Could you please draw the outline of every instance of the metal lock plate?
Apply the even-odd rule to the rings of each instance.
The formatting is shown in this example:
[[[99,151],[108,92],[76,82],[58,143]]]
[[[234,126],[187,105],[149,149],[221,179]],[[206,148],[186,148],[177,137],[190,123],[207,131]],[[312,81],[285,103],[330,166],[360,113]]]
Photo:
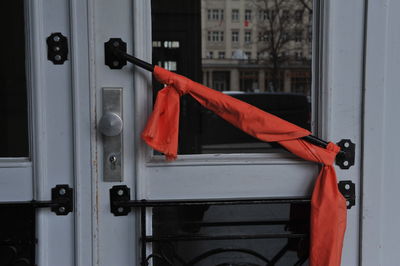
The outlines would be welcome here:
[[[103,108],[102,118],[99,123],[99,128],[103,136],[103,175],[104,181],[113,182],[121,182],[123,179],[123,133],[122,98],[122,88],[103,88],[102,94]]]

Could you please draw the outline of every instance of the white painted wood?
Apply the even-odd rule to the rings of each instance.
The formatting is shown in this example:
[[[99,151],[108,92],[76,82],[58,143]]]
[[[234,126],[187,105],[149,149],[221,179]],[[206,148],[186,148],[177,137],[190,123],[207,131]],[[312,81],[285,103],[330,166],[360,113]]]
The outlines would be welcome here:
[[[123,87],[123,107],[124,127],[123,131],[124,163],[124,175],[122,183],[132,188],[132,197],[134,197],[135,180],[134,163],[135,159],[134,138],[134,95],[135,85],[134,87],[133,67],[129,64],[121,70],[112,70],[104,64],[104,43],[111,38],[122,38],[127,44],[128,50],[131,54],[134,48],[133,37],[133,2],[129,0],[123,0],[116,2],[105,0],[90,0],[89,5],[90,22],[89,27],[90,37],[91,63],[91,87],[94,105],[92,105],[92,125],[94,142],[93,151],[93,193],[92,197],[94,205],[93,222],[93,264],[105,266],[114,265],[135,265],[138,241],[136,236],[135,215],[131,214],[125,217],[115,217],[110,213],[109,200],[109,190],[112,186],[122,184],[118,182],[104,182],[102,167],[102,138],[96,127],[101,115],[101,88],[106,87]]]
[[[387,66],[388,54],[386,50],[388,39],[387,34],[389,1],[367,1],[367,9],[365,55],[364,99],[363,118],[363,139],[362,162],[362,191],[361,244],[360,251],[361,265],[365,266],[388,265],[393,265],[397,264],[383,264],[383,237],[382,233],[383,229],[383,178],[385,174],[384,168],[385,152],[384,142],[385,126],[385,95],[388,89],[387,80]]]
[[[0,162],[0,201],[21,201],[32,200],[33,196],[32,190],[33,186],[32,181],[32,165],[30,161],[26,162]]]
[[[47,60],[47,48],[46,39],[52,32],[61,32],[69,39],[69,22],[68,1],[62,0],[48,2],[40,1],[26,1],[28,7],[27,20],[29,27],[28,34],[29,50],[27,58],[30,58],[30,81],[32,116],[31,122],[32,142],[32,158],[35,200],[49,200],[51,196],[51,188],[58,184],[68,184],[74,188],[73,179],[74,174],[73,167],[73,140],[71,82],[71,69],[70,60],[58,66]],[[38,239],[37,250],[37,264],[43,266],[57,265],[68,266],[74,264],[74,228],[73,223],[74,217],[73,213],[66,216],[57,216],[48,209],[38,209],[37,214],[37,235]]]
[[[92,244],[93,235],[92,228],[92,218],[94,213],[92,209],[93,204],[92,200],[91,157],[91,127],[90,120],[91,116],[90,101],[89,62],[89,53],[88,14],[87,1],[75,0],[69,1],[70,28],[71,28],[70,41],[71,75],[73,135],[73,144],[74,156],[73,160],[75,199],[75,215],[74,228],[75,232],[74,247],[75,257],[74,266],[86,266],[93,265]]]
[[[399,144],[396,140],[398,136],[399,125],[398,120],[399,107],[398,100],[400,95],[398,87],[399,81],[398,68],[399,70],[400,55],[398,51],[400,40],[398,33],[398,29],[400,22],[397,11],[400,7],[398,1],[368,1],[368,20],[366,49],[364,125],[363,176],[363,196],[362,237],[362,265],[397,265],[400,259],[398,238],[399,234],[398,226],[400,219],[398,208],[399,166]]]
[[[350,180],[356,184],[357,205],[348,211],[347,227],[342,256],[342,265],[351,266],[359,265],[359,248],[360,228],[359,223],[360,201],[360,166],[362,141],[361,136],[363,68],[364,26],[364,1],[337,1],[324,1],[325,11],[323,61],[324,59],[322,74],[323,84],[322,91],[322,116],[324,123],[321,131],[323,138],[336,142],[345,138],[351,139],[356,145],[356,152],[355,165],[347,170],[336,169],[339,180]]]

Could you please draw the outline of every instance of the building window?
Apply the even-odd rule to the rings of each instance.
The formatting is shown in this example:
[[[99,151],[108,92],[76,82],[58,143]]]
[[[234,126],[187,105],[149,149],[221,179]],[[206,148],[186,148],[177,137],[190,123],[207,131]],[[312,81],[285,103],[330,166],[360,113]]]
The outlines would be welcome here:
[[[259,41],[269,41],[270,39],[270,32],[268,31],[264,31],[266,32],[259,32],[259,36],[258,37]]]
[[[232,31],[232,42],[234,43],[238,43],[239,39],[239,31],[235,30],[236,31]]]
[[[219,53],[218,51],[218,58],[220,59],[224,59],[225,57],[225,52],[224,51],[220,51]]]
[[[268,19],[269,19],[269,18],[268,14],[269,10],[259,10],[259,19],[260,21],[264,21]]]
[[[296,30],[294,33],[294,41],[297,42],[301,42],[303,39],[303,31],[299,30]]]
[[[224,10],[222,9],[208,9],[207,12],[207,16],[208,20],[223,20],[224,18]]]
[[[289,39],[289,34],[287,32],[283,32],[282,31],[281,36],[282,41],[288,41]]]
[[[213,57],[213,51],[208,51],[206,56],[208,59],[212,59]]]
[[[239,21],[239,10],[237,9],[232,9],[232,21]]]
[[[208,41],[217,42],[223,42],[224,40],[224,32],[222,31],[209,31],[208,34]]]
[[[248,9],[245,10],[245,15],[244,17],[245,21],[251,21],[252,19],[252,11]]]
[[[300,60],[303,59],[303,54],[300,50],[300,52],[295,52],[295,58],[296,60]]]
[[[247,51],[248,52],[245,52],[246,59],[250,60],[251,58],[251,52]]]
[[[213,9],[212,12],[212,20],[218,20],[219,16],[219,10],[217,9]]]
[[[245,44],[246,43],[248,44],[251,43],[251,31],[246,31],[244,37]]]
[[[300,22],[302,22],[303,16],[303,10],[296,10],[294,16],[295,21],[299,23]]]

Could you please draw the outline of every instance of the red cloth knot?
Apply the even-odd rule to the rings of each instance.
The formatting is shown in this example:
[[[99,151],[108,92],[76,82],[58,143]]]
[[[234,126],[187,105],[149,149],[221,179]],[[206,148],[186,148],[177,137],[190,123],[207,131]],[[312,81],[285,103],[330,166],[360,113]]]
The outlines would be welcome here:
[[[178,93],[181,96],[188,93],[189,91],[190,86],[189,85],[192,81],[182,76],[169,71],[164,69],[157,66],[155,66],[154,73],[155,78],[160,82],[160,83],[165,84],[169,87],[173,87]]]

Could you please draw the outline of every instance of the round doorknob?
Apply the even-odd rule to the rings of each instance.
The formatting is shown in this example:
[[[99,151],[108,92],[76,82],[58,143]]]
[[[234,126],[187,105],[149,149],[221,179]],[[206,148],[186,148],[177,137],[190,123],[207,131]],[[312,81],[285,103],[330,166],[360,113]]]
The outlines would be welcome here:
[[[118,114],[111,112],[106,112],[102,117],[100,120],[99,125],[99,129],[102,134],[106,136],[115,136],[119,135],[122,131],[123,127],[123,122],[121,118]]]

